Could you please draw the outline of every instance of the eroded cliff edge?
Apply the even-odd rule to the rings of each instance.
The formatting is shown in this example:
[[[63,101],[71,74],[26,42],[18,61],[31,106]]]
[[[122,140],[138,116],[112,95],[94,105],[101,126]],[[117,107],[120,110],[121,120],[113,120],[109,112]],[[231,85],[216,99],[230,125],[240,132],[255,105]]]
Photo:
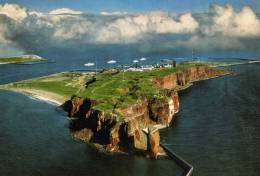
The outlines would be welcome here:
[[[112,112],[107,112],[99,110],[95,108],[100,102],[93,99],[86,98],[79,96],[74,96],[62,105],[63,109],[67,112],[71,120],[70,126],[73,137],[77,139],[92,143],[101,149],[111,152],[117,152],[136,153],[147,154],[153,157],[164,154],[163,150],[160,146],[160,137],[158,129],[169,125],[174,117],[175,114],[178,113],[180,104],[179,103],[178,91],[185,88],[190,85],[195,81],[221,76],[232,73],[231,71],[212,68],[211,67],[195,65],[195,66],[169,74],[165,76],[157,77],[152,79],[153,84],[164,90],[163,96],[158,96],[140,97],[137,102],[129,106],[116,108],[116,104]]]

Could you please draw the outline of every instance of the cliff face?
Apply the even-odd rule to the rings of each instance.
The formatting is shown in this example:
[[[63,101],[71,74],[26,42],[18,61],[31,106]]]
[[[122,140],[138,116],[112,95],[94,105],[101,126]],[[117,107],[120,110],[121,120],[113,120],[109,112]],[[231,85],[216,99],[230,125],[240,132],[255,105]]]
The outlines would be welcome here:
[[[222,70],[210,68],[211,67],[201,66],[195,66],[180,72],[173,73],[169,75],[162,77],[154,79],[154,83],[160,87],[164,88],[165,89],[175,89],[179,87],[185,86],[190,83],[196,81],[204,79],[211,78],[228,74],[230,74],[230,71],[226,70]]]
[[[151,135],[149,136],[142,131],[147,127],[153,129],[155,125],[161,124],[162,125],[169,125],[172,119],[174,114],[178,112],[179,108],[179,101],[177,93],[178,92],[170,91],[167,100],[161,100],[155,99],[149,100],[145,99],[141,102],[123,109],[118,109],[125,119],[122,121],[117,121],[113,116],[113,114],[107,114],[91,108],[95,105],[94,101],[80,97],[75,97],[63,104],[64,110],[68,112],[69,117],[72,119],[70,126],[73,136],[78,139],[88,142],[91,142],[102,145],[107,151],[117,152],[121,151],[130,153],[134,152],[134,153],[138,152],[142,153],[146,152],[148,147],[152,145],[148,140],[149,137],[154,143],[152,152],[159,151],[159,138],[155,135]]]
[[[172,120],[173,116],[179,111],[179,98],[175,89],[180,88],[189,84],[194,81],[224,75],[229,73],[228,71],[218,70],[206,67],[198,66],[197,67],[193,67],[182,72],[178,72],[159,78],[154,79],[153,82],[160,87],[167,90],[163,99],[155,98],[151,98],[149,99],[145,98],[140,102],[126,108],[117,109],[116,111],[123,116],[121,121],[116,120],[115,113],[106,113],[96,110],[92,107],[97,103],[93,100],[85,99],[81,97],[74,97],[70,100],[64,103],[63,107],[68,113],[71,118],[71,130],[74,137],[81,140],[94,143],[108,151],[115,152],[124,151],[122,152],[134,153],[138,152],[143,153],[147,153],[151,156],[156,157],[161,152],[160,143],[160,137],[156,125],[168,126]],[[145,128],[152,132],[148,133],[145,133]]]

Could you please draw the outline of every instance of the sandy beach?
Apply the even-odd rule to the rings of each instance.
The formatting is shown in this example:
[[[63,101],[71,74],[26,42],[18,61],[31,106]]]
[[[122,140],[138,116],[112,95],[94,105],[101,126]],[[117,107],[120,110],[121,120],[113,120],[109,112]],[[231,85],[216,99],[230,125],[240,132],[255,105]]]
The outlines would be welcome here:
[[[54,93],[42,90],[35,89],[31,89],[13,88],[6,88],[6,90],[9,90],[21,93],[30,97],[33,99],[34,99],[46,102],[50,104],[59,106],[63,104],[67,99],[68,101],[68,97],[64,97]]]

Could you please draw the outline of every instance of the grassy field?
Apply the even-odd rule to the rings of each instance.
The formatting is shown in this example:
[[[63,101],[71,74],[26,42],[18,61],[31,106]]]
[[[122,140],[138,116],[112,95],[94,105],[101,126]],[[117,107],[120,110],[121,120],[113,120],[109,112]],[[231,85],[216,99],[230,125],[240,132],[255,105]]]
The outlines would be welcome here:
[[[7,64],[14,63],[18,63],[33,62],[37,62],[45,60],[46,59],[40,59],[30,58],[15,57],[11,58],[0,58],[0,63]]]
[[[37,89],[46,91],[58,94],[63,96],[69,98],[73,95],[81,96],[92,99],[97,101],[98,103],[94,108],[102,111],[111,112],[118,108],[126,107],[137,102],[144,97],[155,97],[159,99],[164,99],[164,90],[159,88],[152,83],[152,79],[156,77],[161,77],[173,73],[177,71],[186,69],[190,67],[194,66],[194,64],[184,64],[177,67],[173,68],[156,69],[151,71],[137,72],[119,72],[115,70],[111,70],[96,74],[95,79],[92,83],[86,86],[86,82],[90,82],[93,78],[94,75],[87,74],[81,73],[61,73],[38,78],[18,82],[7,85],[7,87],[12,88],[18,88]]]
[[[43,77],[36,78],[13,83],[7,85],[7,87],[12,88],[20,88],[37,89],[46,91],[58,94],[62,96],[70,98],[73,94],[77,94],[81,87],[84,87],[84,82],[82,82],[81,83],[81,79],[85,79],[83,81],[89,77],[87,75],[72,73],[59,73],[57,74],[51,75]]]

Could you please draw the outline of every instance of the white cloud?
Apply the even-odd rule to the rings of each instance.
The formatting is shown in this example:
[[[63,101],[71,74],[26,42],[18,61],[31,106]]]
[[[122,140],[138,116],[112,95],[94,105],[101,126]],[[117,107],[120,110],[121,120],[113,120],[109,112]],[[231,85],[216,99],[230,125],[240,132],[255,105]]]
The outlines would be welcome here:
[[[164,14],[157,16],[153,16],[152,19],[152,24],[150,25],[154,25],[154,31],[156,31],[158,33],[181,33],[179,34],[186,33],[194,33],[199,26],[199,23],[194,19],[190,13],[186,13],[188,14],[181,15],[177,21],[176,21],[170,17]]]
[[[142,36],[148,33],[159,34],[168,34],[166,33],[179,34],[194,33],[197,29],[199,27],[199,23],[194,19],[190,13],[182,15],[176,19],[166,13],[162,12],[152,12],[148,13],[133,15],[127,15],[123,17],[119,18],[114,21],[110,22],[99,30],[96,35],[97,35],[97,41],[102,42],[111,42],[115,43],[125,41],[123,42],[128,42],[135,41],[138,39],[142,38]]]
[[[112,22],[113,23],[108,23],[108,25],[103,27],[99,30],[97,30],[96,37],[96,41],[99,42],[105,43],[109,42],[112,43],[116,43],[128,40],[129,42],[134,41],[137,39],[139,34],[142,33],[142,29],[137,26],[137,25],[133,23],[132,18],[127,17],[127,18],[122,19],[118,19]]]
[[[61,9],[56,9],[49,12],[49,14],[54,15],[69,14],[78,15],[83,13],[84,12],[74,10],[67,8],[59,8]]]
[[[31,11],[30,10],[29,15],[39,17],[43,17],[45,15],[43,13],[35,11]]]
[[[26,44],[33,48],[35,45],[28,43],[37,41],[41,46],[50,44],[55,45],[66,45],[66,41],[79,44],[116,44],[144,41],[148,39],[160,39],[160,46],[167,48],[182,47],[207,49],[207,48],[230,49],[244,49],[249,42],[243,41],[245,39],[259,40],[260,36],[260,22],[255,13],[250,7],[245,7],[239,11],[235,11],[231,5],[221,6],[215,5],[210,8],[210,15],[205,15],[200,18],[189,13],[184,14],[168,13],[159,11],[155,12],[141,13],[109,12],[111,13],[104,12],[100,14],[89,14],[67,8],[56,9],[48,13],[44,13],[37,11],[30,11],[25,8],[15,4],[5,4],[0,6],[0,44],[3,46],[11,46],[15,49]],[[164,38],[166,34],[171,37]]]
[[[250,7],[246,6],[239,12],[235,12],[232,6],[230,5],[223,6],[213,5],[210,10],[213,14],[213,18],[212,19],[213,23],[212,25],[207,27],[204,32],[207,34],[214,33],[220,33],[223,35],[231,37],[260,37],[260,22],[253,10]]]
[[[27,11],[26,9],[16,4],[10,4],[6,3],[8,4],[0,5],[0,14],[4,15],[10,18],[19,22],[20,22],[28,16]]]
[[[104,11],[99,13],[102,15],[107,16],[121,15],[126,15],[130,13],[126,12],[117,11],[113,12],[108,12]]]
[[[87,21],[81,21],[71,22],[71,23],[67,25],[68,24],[58,24],[55,28],[55,30],[53,36],[58,39],[63,40],[72,40],[81,39],[87,34],[88,30],[88,28],[91,28],[91,22]]]

